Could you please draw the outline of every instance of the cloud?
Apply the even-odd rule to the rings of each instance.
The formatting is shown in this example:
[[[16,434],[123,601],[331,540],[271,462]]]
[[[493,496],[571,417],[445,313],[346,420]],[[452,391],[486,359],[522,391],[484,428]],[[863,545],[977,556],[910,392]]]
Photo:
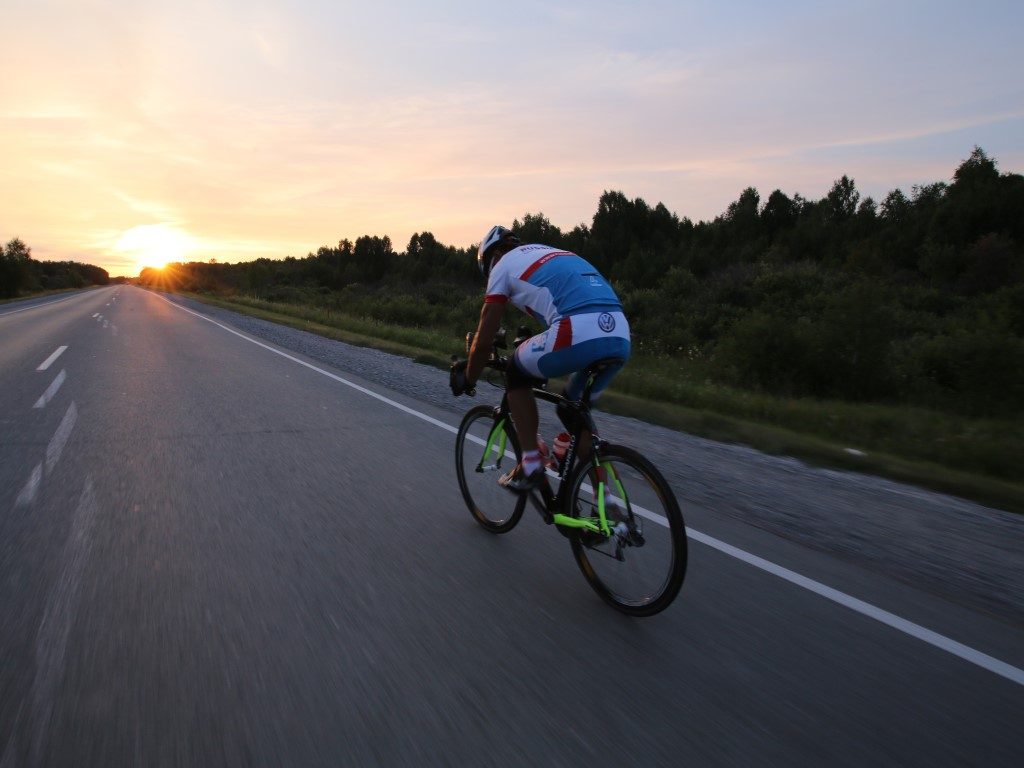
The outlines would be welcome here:
[[[193,238],[201,255],[225,260],[304,253],[322,244],[366,233],[389,234],[399,245],[415,230],[432,230],[439,238],[465,245],[479,238],[481,226],[541,211],[562,227],[589,220],[601,191],[618,188],[697,219],[717,216],[746,186],[821,194],[844,172],[875,189],[948,176],[954,164],[979,141],[1011,171],[1023,160],[1007,126],[1019,126],[1021,48],[1004,43],[1014,19],[993,19],[986,48],[948,7],[922,20],[903,7],[886,10],[886,28],[878,30],[871,9],[749,4],[727,9],[714,4],[526,3],[514,13],[495,13],[484,4],[454,1],[393,7],[343,3],[180,3],[143,1],[5,5],[4,27],[20,30],[0,47],[0,68],[16,75],[0,80],[0,138],[6,158],[0,170],[0,226],[47,253],[87,252],[102,262],[123,231],[146,225],[175,226]]]

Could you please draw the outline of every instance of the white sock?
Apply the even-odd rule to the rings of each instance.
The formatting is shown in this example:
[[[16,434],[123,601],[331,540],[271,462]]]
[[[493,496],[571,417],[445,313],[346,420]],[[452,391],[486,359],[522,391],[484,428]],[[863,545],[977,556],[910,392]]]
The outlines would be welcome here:
[[[528,477],[543,466],[543,460],[539,451],[533,450],[531,451],[525,451],[522,455],[522,468],[524,476]]]

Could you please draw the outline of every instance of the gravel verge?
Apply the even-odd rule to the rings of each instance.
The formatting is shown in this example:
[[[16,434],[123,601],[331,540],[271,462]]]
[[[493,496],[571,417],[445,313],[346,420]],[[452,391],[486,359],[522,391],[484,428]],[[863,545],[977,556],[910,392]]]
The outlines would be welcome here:
[[[951,600],[988,613],[1009,624],[1024,627],[1024,519],[1015,514],[868,475],[812,467],[792,458],[771,456],[746,447],[720,443],[605,412],[600,418],[603,435],[613,441],[638,446],[662,469],[683,505],[695,504],[898,579]],[[443,371],[379,350],[354,346],[169,294],[168,298],[244,332],[450,412],[455,424],[467,407],[467,400],[452,398]],[[541,418],[545,436],[558,430],[548,418]]]

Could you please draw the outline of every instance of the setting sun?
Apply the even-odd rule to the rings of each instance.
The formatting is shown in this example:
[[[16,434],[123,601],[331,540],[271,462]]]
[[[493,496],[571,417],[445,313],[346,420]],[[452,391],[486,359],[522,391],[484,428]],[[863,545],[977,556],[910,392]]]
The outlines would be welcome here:
[[[165,225],[140,225],[127,230],[121,236],[116,247],[117,251],[134,257],[140,270],[145,267],[162,268],[169,262],[183,261],[193,246],[192,239],[182,231]]]

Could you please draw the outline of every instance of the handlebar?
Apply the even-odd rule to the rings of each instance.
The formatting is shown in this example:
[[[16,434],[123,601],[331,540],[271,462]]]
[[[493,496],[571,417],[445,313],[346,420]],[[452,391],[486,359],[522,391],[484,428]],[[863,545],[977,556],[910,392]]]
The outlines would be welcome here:
[[[495,335],[485,367],[502,372],[507,369],[509,358],[499,352],[508,348],[507,335],[506,329],[500,328]],[[517,335],[512,343],[514,349],[529,338],[531,334],[527,326],[518,326]],[[465,335],[465,352],[467,360],[471,351],[475,333],[471,331]],[[455,373],[454,365],[459,361],[458,355],[451,355],[453,377]],[[475,395],[475,389],[466,392],[470,395]]]
[[[498,350],[504,350],[508,348],[507,338],[508,334],[505,328],[499,328],[496,333],[488,359],[487,367],[496,367],[495,363],[499,363],[504,367],[508,359],[499,354]],[[517,335],[512,344],[514,349],[530,337],[530,330],[525,326],[518,326]],[[467,359],[470,353],[475,336],[475,332],[471,331],[465,335],[465,348]]]

